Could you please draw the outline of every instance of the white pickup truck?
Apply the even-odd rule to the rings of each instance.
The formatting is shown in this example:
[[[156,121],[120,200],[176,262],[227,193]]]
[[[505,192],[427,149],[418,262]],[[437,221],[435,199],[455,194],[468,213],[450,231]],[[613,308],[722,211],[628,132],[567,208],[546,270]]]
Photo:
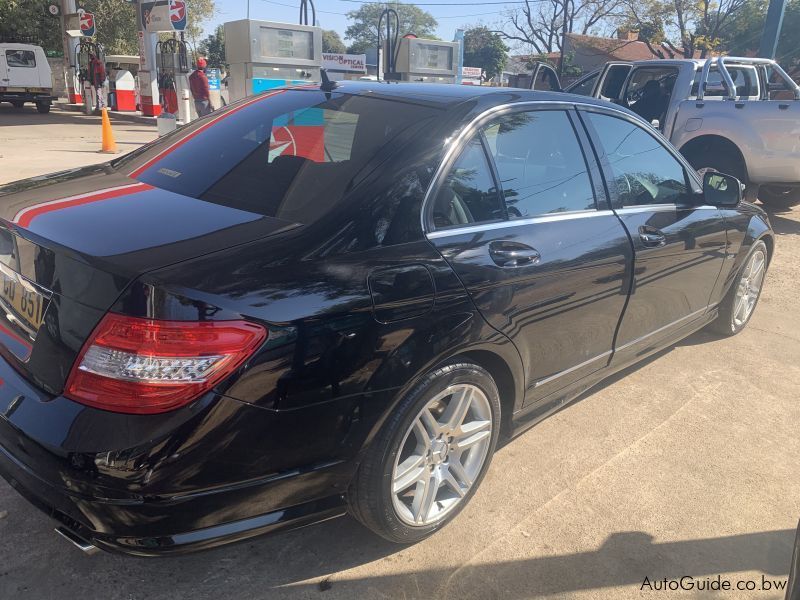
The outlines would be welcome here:
[[[606,99],[629,108],[659,128],[697,170],[713,169],[735,176],[747,185],[747,197],[752,200],[757,197],[765,204],[781,209],[800,202],[800,88],[775,61],[755,58],[715,57],[708,59],[671,59],[640,61],[630,63],[612,62],[578,80],[563,91]]]
[[[8,102],[20,109],[26,102],[34,103],[39,113],[49,113],[52,101],[56,99],[52,94],[53,86],[51,70],[44,51],[40,46],[18,43],[0,43],[0,102]]]

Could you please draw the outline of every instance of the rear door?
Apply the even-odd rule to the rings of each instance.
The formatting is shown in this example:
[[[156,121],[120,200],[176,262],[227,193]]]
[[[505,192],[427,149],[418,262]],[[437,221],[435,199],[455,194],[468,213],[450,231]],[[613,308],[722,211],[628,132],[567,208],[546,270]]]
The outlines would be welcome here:
[[[699,184],[690,174],[686,165],[658,134],[630,118],[587,109],[580,112],[591,134],[603,166],[614,209],[631,236],[635,255],[633,287],[617,337],[614,362],[628,362],[640,353],[658,345],[659,340],[672,336],[681,328],[701,319],[708,309],[710,297],[725,261],[727,241],[725,222],[718,208],[704,204]]]
[[[631,264],[630,243],[623,227],[608,206],[595,162],[583,151],[585,134],[575,128],[576,113],[562,106],[543,110],[514,109],[483,123],[444,172],[429,201],[428,212],[434,230],[427,235],[457,273],[487,321],[514,341],[526,367],[526,403],[536,402],[608,364],[616,328],[625,303]]]
[[[17,48],[6,48],[4,51],[4,56],[8,73],[8,77],[10,81],[9,86],[13,87],[36,88],[41,87],[35,52],[31,49]]]

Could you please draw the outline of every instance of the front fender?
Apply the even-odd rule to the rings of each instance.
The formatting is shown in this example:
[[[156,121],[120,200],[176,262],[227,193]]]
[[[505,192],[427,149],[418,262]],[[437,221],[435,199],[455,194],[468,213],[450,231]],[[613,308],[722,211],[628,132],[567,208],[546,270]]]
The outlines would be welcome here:
[[[730,264],[719,297],[720,301],[729,290],[754,244],[761,239],[765,241],[771,259],[774,249],[775,236],[766,213],[756,206],[748,203],[742,203],[736,210],[722,211],[727,225],[728,246],[727,257]]]

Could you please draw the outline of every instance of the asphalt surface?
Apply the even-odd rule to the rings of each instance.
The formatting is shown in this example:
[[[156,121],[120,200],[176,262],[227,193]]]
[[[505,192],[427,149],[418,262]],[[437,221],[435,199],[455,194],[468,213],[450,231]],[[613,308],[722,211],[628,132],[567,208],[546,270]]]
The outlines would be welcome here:
[[[770,216],[778,234],[777,247],[755,315],[744,333],[724,340],[701,332],[618,376],[500,449],[482,486],[471,503],[452,524],[428,540],[411,547],[398,547],[380,540],[349,517],[190,556],[162,559],[136,559],[103,554],[87,557],[53,534],[53,523],[4,483],[0,483],[0,599],[51,599],[356,598],[757,598],[783,598],[782,592],[762,590],[762,580],[780,583],[786,581],[795,526],[800,515],[800,309],[800,209]],[[16,113],[0,104],[0,182],[99,160],[99,122],[79,115]],[[153,127],[119,124],[114,129],[119,146],[131,149],[154,136]],[[655,592],[655,580],[693,577],[695,590]],[[732,586],[755,584],[753,591],[697,591],[698,585],[718,577]]]

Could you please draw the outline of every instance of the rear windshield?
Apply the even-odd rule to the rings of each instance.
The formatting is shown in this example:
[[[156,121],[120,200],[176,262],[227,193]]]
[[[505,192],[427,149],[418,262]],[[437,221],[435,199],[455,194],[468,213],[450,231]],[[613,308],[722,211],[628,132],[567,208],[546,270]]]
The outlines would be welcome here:
[[[393,147],[401,142],[403,132],[440,113],[439,109],[393,100],[307,90],[283,90],[250,99],[195,123],[114,163],[115,167],[144,183],[217,204],[298,223],[311,223],[329,211],[374,168],[393,153]]]

